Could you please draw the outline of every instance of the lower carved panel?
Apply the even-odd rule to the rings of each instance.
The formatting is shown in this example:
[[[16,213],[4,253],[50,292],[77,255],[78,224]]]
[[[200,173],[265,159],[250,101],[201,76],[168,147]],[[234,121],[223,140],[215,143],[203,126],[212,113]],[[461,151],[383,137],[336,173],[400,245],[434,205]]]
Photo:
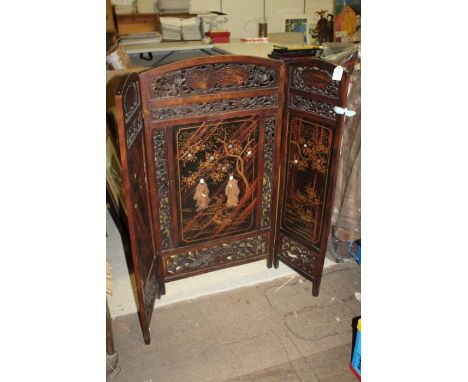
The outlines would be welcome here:
[[[170,256],[167,259],[167,276],[172,276],[201,270],[205,268],[228,263],[247,258],[259,256],[266,253],[267,245],[265,236],[258,236],[249,238],[229,243],[225,243],[215,247],[201,249]]]
[[[317,255],[300,244],[296,242],[285,236],[283,236],[280,251],[278,255],[291,263],[301,270],[308,274],[313,274],[316,268]]]

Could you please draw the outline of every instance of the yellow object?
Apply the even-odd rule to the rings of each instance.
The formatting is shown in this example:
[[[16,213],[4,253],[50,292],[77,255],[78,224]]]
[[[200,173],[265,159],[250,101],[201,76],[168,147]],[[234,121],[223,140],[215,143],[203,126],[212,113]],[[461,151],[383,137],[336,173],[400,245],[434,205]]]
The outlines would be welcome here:
[[[351,37],[356,31],[357,23],[357,19],[356,14],[351,8],[347,6],[345,10],[344,17],[343,27],[347,34],[347,35]]]
[[[358,322],[357,327],[358,331],[361,331],[361,319],[359,319]]]

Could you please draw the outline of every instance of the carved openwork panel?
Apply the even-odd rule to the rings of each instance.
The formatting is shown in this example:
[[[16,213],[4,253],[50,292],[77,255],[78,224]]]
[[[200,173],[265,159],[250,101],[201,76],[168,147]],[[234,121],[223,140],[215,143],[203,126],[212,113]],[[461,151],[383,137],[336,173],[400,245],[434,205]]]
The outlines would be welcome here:
[[[270,115],[266,117],[265,130],[264,157],[263,187],[262,202],[262,217],[261,226],[266,227],[270,225],[271,200],[273,183],[273,176],[275,152],[275,115]]]
[[[339,98],[339,81],[332,80],[332,73],[324,69],[322,69],[316,66],[296,66],[291,68],[290,85],[293,88],[307,91],[312,93],[329,96],[335,98]]]
[[[219,63],[215,64],[205,64],[175,71],[155,77],[152,82],[152,95],[159,98],[176,97],[186,95],[214,93],[224,91],[241,90],[255,88],[265,88],[278,86],[278,69],[268,66],[256,64]]]
[[[127,87],[124,89],[122,97],[123,102],[122,103],[125,122],[127,123],[141,105],[140,96],[139,83],[136,81],[134,81],[129,83]]]
[[[236,110],[261,108],[266,107],[277,107],[277,96],[254,96],[252,97],[248,97],[222,100],[193,104],[187,104],[179,106],[165,107],[155,108],[151,109],[151,118],[156,121],[181,118],[189,116],[194,116],[215,113],[219,113]]]
[[[289,128],[284,198],[282,222],[282,226],[298,235],[315,247],[319,248],[326,205],[326,199],[328,188],[328,176],[332,144],[332,129],[327,125],[315,122],[296,115],[291,115]]]
[[[288,105],[292,108],[308,112],[311,112],[326,118],[333,120],[335,120],[337,115],[334,110],[334,106],[328,103],[324,103],[313,99],[300,96],[301,95],[293,94]]]
[[[158,191],[159,205],[159,212],[160,234],[163,249],[170,248],[172,244],[171,237],[171,214],[169,194],[169,182],[167,158],[166,138],[166,134],[165,130],[153,130],[153,146],[156,171],[156,183]]]
[[[138,134],[143,128],[143,124],[142,115],[139,113],[127,123],[126,128],[126,138],[127,148],[130,149],[134,141]]]
[[[281,247],[280,251],[278,255],[294,265],[306,273],[312,275],[315,273],[316,269],[317,259],[317,255],[300,244],[286,236],[282,235],[281,242]]]
[[[125,138],[128,150],[130,149],[138,134],[143,128],[143,120],[141,112],[141,105],[139,87],[137,79],[132,80],[128,78],[125,86],[122,91],[122,108],[125,130]]]
[[[255,229],[257,195],[259,118],[256,114],[252,116],[210,121],[181,126],[175,129],[176,177],[176,187],[181,243],[190,244],[249,231]]]
[[[139,262],[139,269],[141,277],[143,281],[147,278],[154,255],[153,251],[148,200],[146,168],[144,160],[143,139],[143,134],[139,134],[134,143],[131,150],[128,151],[128,168],[131,196],[134,234],[134,238],[136,242],[137,257]]]
[[[217,265],[221,265],[251,257],[256,257],[265,254],[267,250],[267,243],[264,235],[260,235],[253,237],[228,243],[225,243],[215,247],[189,251],[179,254],[167,257],[167,276],[172,276],[189,272],[193,272]]]

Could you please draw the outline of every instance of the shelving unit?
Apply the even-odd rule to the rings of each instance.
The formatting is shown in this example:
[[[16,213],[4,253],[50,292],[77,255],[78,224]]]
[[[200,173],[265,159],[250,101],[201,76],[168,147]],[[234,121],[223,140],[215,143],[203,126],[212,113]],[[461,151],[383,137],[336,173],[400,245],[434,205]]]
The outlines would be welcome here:
[[[189,18],[197,15],[186,13],[176,13],[162,14],[158,13],[146,14],[132,13],[134,14],[115,14],[116,21],[118,34],[121,35],[138,33],[153,32],[161,32],[160,17],[168,17]]]

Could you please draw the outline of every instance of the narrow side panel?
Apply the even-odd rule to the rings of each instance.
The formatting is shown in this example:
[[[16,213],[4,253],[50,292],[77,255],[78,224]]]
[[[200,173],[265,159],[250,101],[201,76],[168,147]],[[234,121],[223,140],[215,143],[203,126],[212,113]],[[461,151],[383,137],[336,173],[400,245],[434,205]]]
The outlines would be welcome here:
[[[153,230],[151,222],[151,214],[146,157],[146,144],[144,134],[144,127],[138,76],[132,73],[123,78],[116,94],[117,119],[124,186],[124,190],[131,246],[132,257],[134,268],[139,310],[139,316],[145,342],[150,343],[149,325],[152,315],[155,300],[159,293],[157,261],[155,256],[156,252],[153,239]]]

